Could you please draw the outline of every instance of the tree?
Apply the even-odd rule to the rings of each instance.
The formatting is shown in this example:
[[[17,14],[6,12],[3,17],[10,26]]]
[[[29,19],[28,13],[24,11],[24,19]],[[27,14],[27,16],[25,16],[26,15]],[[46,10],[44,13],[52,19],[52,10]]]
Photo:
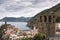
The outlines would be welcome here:
[[[33,38],[32,37],[26,38],[23,37],[21,40],[33,40]]]
[[[58,22],[59,24],[60,20],[60,15],[58,18],[57,16],[56,22]]]
[[[33,40],[45,40],[45,35],[41,33],[36,34],[33,38]]]
[[[39,33],[37,33],[33,38],[29,37],[31,38],[22,38],[22,40],[45,40],[46,38],[45,34]],[[49,40],[48,38],[47,40]]]
[[[24,37],[20,40],[30,40],[28,38],[24,38]]]
[[[6,29],[8,25],[11,25],[9,24],[3,24],[5,25],[1,25],[0,30],[0,39],[1,39],[5,32],[4,29]]]

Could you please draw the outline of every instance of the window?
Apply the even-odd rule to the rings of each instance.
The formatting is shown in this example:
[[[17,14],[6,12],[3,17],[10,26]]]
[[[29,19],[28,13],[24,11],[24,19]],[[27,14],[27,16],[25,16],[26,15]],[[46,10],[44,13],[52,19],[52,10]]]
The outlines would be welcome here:
[[[55,16],[53,16],[53,24],[55,21],[54,22]]]
[[[40,22],[42,22],[42,16],[40,16]]]
[[[48,17],[44,16],[44,22],[47,22],[47,18]]]
[[[52,17],[55,18],[55,16]]]
[[[38,28],[37,26],[36,29]]]
[[[51,22],[51,16],[47,17],[50,19],[47,21]]]

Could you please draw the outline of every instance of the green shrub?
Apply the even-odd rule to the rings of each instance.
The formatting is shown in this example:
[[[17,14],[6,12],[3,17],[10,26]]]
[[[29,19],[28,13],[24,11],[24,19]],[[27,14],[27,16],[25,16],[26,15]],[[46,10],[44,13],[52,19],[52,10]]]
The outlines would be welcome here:
[[[33,40],[44,40],[45,39],[45,35],[41,33],[36,34],[33,38]]]
[[[22,38],[22,40],[50,40],[48,39],[50,38],[46,39],[46,38],[45,34],[40,33],[36,34],[33,38],[29,37],[31,38]]]

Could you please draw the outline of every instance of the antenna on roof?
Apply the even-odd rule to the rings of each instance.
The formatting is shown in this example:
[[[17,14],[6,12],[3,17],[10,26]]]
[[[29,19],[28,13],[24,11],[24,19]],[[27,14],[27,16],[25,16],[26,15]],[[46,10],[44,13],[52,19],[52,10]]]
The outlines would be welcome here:
[[[6,20],[5,22],[5,26],[7,24]]]
[[[5,27],[7,27],[7,21],[5,21]]]

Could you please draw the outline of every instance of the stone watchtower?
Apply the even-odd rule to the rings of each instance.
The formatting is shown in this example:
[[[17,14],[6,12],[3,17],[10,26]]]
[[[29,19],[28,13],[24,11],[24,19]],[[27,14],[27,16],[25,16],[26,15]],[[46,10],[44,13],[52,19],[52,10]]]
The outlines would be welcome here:
[[[33,19],[32,17],[33,20],[29,22],[29,26],[33,27],[33,24],[36,24],[36,28],[37,27],[39,32],[45,33],[45,34],[50,36],[54,36],[56,31],[56,25],[55,27],[57,17],[60,17],[60,2],[59,4],[49,9],[47,9],[41,12],[35,16],[34,17]]]
[[[55,31],[55,29],[56,17],[53,13],[48,13],[50,14],[41,14],[39,20],[40,18],[39,22],[40,20],[39,25],[39,31],[46,34],[50,36],[54,36],[55,34],[56,29]]]

